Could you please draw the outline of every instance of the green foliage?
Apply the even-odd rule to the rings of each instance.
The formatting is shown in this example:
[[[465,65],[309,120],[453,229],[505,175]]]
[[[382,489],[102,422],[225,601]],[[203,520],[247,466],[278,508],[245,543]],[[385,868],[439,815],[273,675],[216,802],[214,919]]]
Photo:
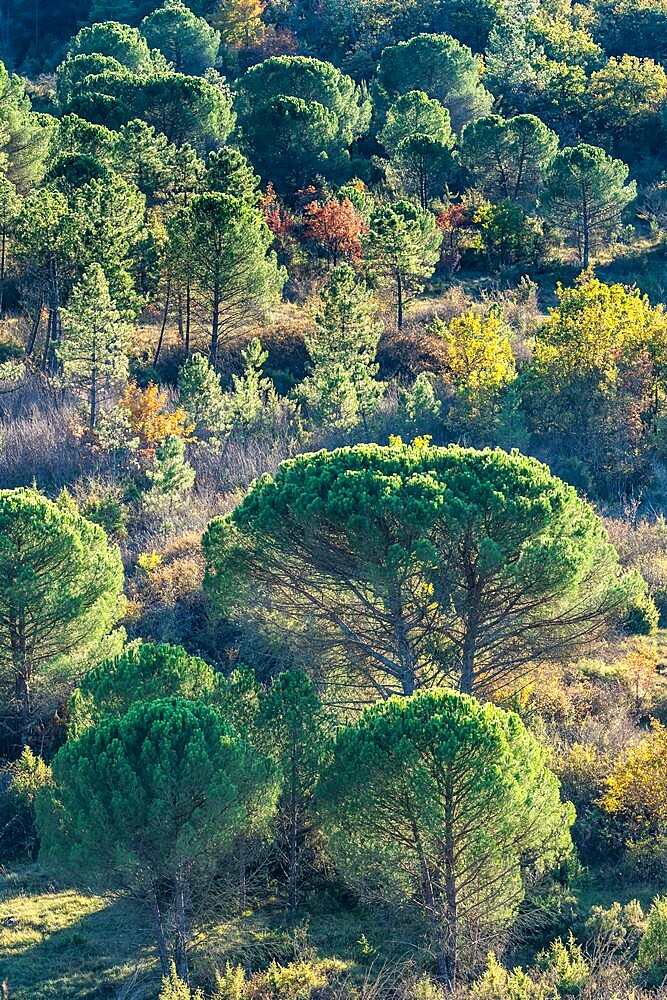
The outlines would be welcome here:
[[[49,117],[34,113],[23,81],[19,76],[11,75],[0,61],[0,93],[2,97],[0,104],[0,166],[7,172],[7,178],[22,196],[28,194],[34,186],[42,180],[50,138],[55,124]]]
[[[146,41],[137,29],[115,21],[107,21],[82,28],[70,43],[68,58],[72,59],[82,55],[99,55],[114,59],[122,66],[134,73],[147,75],[154,71],[155,67],[152,56]]]
[[[123,614],[123,569],[118,549],[109,545],[101,528],[88,522],[73,510],[59,507],[33,490],[0,490],[0,660],[7,701],[18,718],[17,731],[22,745],[30,736],[34,718],[52,699],[69,693],[77,668],[99,652],[99,644],[104,641]]]
[[[242,332],[262,318],[279,297],[286,275],[277,264],[275,254],[268,251],[273,238],[260,210],[247,202],[227,194],[215,192],[196,197],[188,207],[180,210],[170,221],[167,227],[177,266],[184,266],[186,273],[192,276],[192,294],[209,318],[211,337],[209,359],[214,366],[220,346],[239,336]]]
[[[603,67],[592,73],[588,93],[588,101],[591,112],[601,134],[612,136],[616,148],[624,150],[635,160],[638,148],[644,151],[658,149],[665,140],[666,134],[661,114],[667,102],[667,75],[662,65],[650,59],[640,59],[634,56],[624,55],[621,59],[610,58]]]
[[[640,942],[637,963],[637,967],[642,976],[652,985],[657,986],[662,984],[667,974],[667,897],[655,897],[647,916],[647,923],[645,932]]]
[[[410,390],[402,389],[399,395],[399,412],[411,429],[418,433],[424,431],[424,425],[428,426],[429,422],[435,420],[439,415],[442,409],[442,402],[436,398],[432,378],[425,372],[420,372]]]
[[[555,987],[537,982],[518,967],[509,972],[498,961],[495,955],[492,951],[488,957],[488,963],[487,968],[481,978],[474,983],[471,990],[471,999],[476,1000],[558,1000],[558,994]]]
[[[589,471],[596,489],[624,490],[628,484],[650,477],[650,450],[655,440],[650,431],[651,421],[634,416],[639,413],[651,414],[660,428],[665,336],[667,332],[667,319],[662,306],[653,307],[647,297],[620,284],[607,284],[584,273],[574,288],[557,288],[558,303],[536,333],[532,364],[525,373],[524,390],[525,407],[534,433],[542,443],[549,439],[560,455],[579,459]]]
[[[100,408],[108,401],[112,393],[126,383],[129,373],[127,350],[129,345],[130,327],[122,318],[110,296],[108,283],[101,267],[93,263],[73,290],[68,309],[63,311],[63,338],[56,348],[66,385],[82,395],[86,400],[89,429],[94,429]]]
[[[334,268],[330,274],[328,284],[321,297],[320,307],[315,314],[315,328],[304,337],[312,366],[312,372],[296,391],[306,402],[315,422],[326,426],[350,428],[371,414],[379,401],[383,387],[376,379],[378,368],[375,358],[382,327],[375,318],[377,306],[365,281],[359,279],[354,269],[348,264],[343,263]]]
[[[453,126],[457,131],[468,121],[488,113],[493,99],[480,82],[480,64],[469,48],[448,34],[419,34],[409,40],[384,49],[378,66],[375,97],[386,106],[400,96],[414,90],[422,91],[430,98],[438,100],[450,113]]]
[[[394,152],[401,142],[416,134],[427,135],[442,142],[452,148],[454,143],[449,112],[438,100],[429,98],[427,94],[417,90],[412,90],[400,96],[388,109],[384,126],[378,136],[384,146],[390,154]]]
[[[422,209],[426,209],[432,199],[442,197],[445,190],[445,185],[453,169],[453,162],[450,142],[424,134],[416,134],[401,140],[391,157],[387,172],[389,180],[400,192],[417,199]]]
[[[332,851],[340,871],[352,880],[396,903],[420,905],[430,923],[431,943],[442,982],[454,983],[460,963],[483,935],[513,923],[522,897],[523,860],[530,856],[533,870],[542,874],[571,851],[569,828],[575,818],[572,806],[560,802],[558,780],[546,769],[546,754],[516,716],[450,691],[419,693],[409,700],[396,698],[366,709],[358,722],[338,731],[331,760],[318,783],[318,800]],[[434,890],[447,882],[447,896]]]
[[[367,130],[370,120],[370,103],[351,79],[330,63],[303,56],[279,56],[269,58],[248,70],[239,81],[239,118],[253,163],[263,178],[272,181],[279,191],[303,187],[314,180],[318,173],[336,181],[349,175],[349,146]]]
[[[545,172],[556,152],[558,145],[558,136],[534,115],[520,115],[506,120],[497,115],[492,115],[467,124],[461,135],[459,154],[463,163],[486,196],[497,199],[505,198],[525,204],[534,202]]]
[[[223,79],[210,69],[205,77],[191,76],[179,73],[162,71],[142,76],[112,65],[97,72],[86,72],[81,84],[72,88],[74,93],[63,109],[114,129],[134,119],[140,119],[180,147],[188,143],[199,154],[203,154],[227,139],[235,123],[230,92]],[[63,72],[68,69],[65,62]]]
[[[113,659],[105,661],[85,674],[79,685],[79,706],[85,705],[85,715],[93,721],[110,716],[123,716],[138,701],[154,701],[161,697],[177,697],[191,700],[204,699],[214,693],[216,681],[213,669],[200,658],[190,655],[179,645],[142,643],[130,646]],[[76,719],[79,726],[86,720]]]
[[[230,195],[255,205],[259,203],[260,197],[258,190],[260,181],[245,157],[240,151],[230,146],[224,146],[220,150],[211,153],[208,160],[205,181],[206,189]]]
[[[363,240],[365,256],[371,266],[393,283],[396,291],[397,313],[397,324],[400,330],[403,324],[405,302],[410,294],[422,290],[424,280],[432,275],[440,255],[442,232],[435,226],[435,217],[404,200],[380,207],[374,211],[370,219],[369,230]]]
[[[140,192],[152,201],[165,196],[175,186],[174,165],[176,154],[176,148],[169,144],[165,136],[144,122],[136,119],[120,126],[115,140],[113,157],[114,167],[128,183],[135,185]]]
[[[451,129],[449,112],[439,101],[429,99],[427,95],[419,91],[411,91],[396,100],[388,110],[386,122],[379,136],[390,155],[388,178],[397,189],[418,199],[422,208],[426,208],[431,198],[442,195],[445,181],[454,168],[451,153],[455,138]]]
[[[263,349],[259,338],[253,338],[242,353],[243,371],[242,376],[232,375],[232,390],[224,396],[222,424],[227,431],[243,439],[260,430],[270,431],[274,423],[285,417],[288,421],[294,416],[294,406],[279,397],[271,380],[264,376],[263,370],[269,354]]]
[[[208,433],[215,433],[222,426],[225,403],[224,395],[219,376],[202,354],[193,354],[188,358],[179,371],[179,398],[181,404],[194,424],[194,432],[200,437]]]
[[[78,266],[97,263],[103,270],[109,286],[109,292],[117,308],[129,316],[136,315],[139,305],[133,274],[134,257],[145,232],[145,198],[135,187],[113,171],[100,178],[94,178],[75,190],[71,196],[69,208],[69,225],[73,227],[77,240]]]
[[[430,329],[434,335],[442,338],[447,352],[443,367],[444,381],[454,393],[445,420],[455,434],[465,427],[484,441],[497,437],[502,414],[502,405],[505,394],[518,375],[510,341],[512,332],[497,310],[492,309],[484,316],[469,311],[453,318],[446,324],[436,317]]]
[[[214,996],[214,1000],[244,1000],[245,994],[246,980],[245,971],[241,965],[232,966],[228,961],[223,974],[218,973],[216,977],[216,988]]]
[[[276,760],[284,780],[279,805],[280,834],[287,846],[290,909],[296,912],[301,871],[301,848],[306,830],[311,834],[314,823],[312,808],[312,795],[322,762],[325,756],[325,740],[327,733],[327,719],[313,682],[302,671],[292,670],[279,674],[267,690],[260,693],[256,721],[258,743],[266,754]]]
[[[163,978],[158,1000],[204,1000],[202,990],[197,990],[193,993],[186,981],[180,978],[176,970],[175,962],[171,962],[168,974]]]
[[[195,471],[186,458],[186,445],[181,436],[171,434],[166,436],[156,450],[152,469],[146,473],[151,485],[150,490],[146,495],[146,501],[150,506],[159,507],[164,504],[170,505],[183,499],[183,495],[190,492],[194,484],[196,475]]]
[[[548,949],[538,956],[538,963],[553,983],[559,997],[580,996],[586,984],[590,969],[581,947],[574,939],[571,932],[565,944],[560,938],[555,940]]]
[[[198,17],[180,0],[165,0],[162,6],[151,13],[141,22],[141,32],[151,47],[159,50],[162,54],[173,66],[176,72],[195,75],[201,74],[207,69],[215,65],[220,45],[220,33],[210,26],[204,18]]]
[[[582,143],[559,151],[554,158],[546,176],[544,189],[540,202],[540,208],[546,219],[563,235],[574,239],[584,268],[588,267],[591,254],[618,231],[621,211],[636,197],[636,185],[634,181],[626,184],[629,168],[619,160],[614,159],[601,148]]]
[[[510,267],[521,261],[535,265],[543,256],[544,244],[539,223],[534,218],[528,217],[520,206],[508,199],[503,199],[499,204],[484,203],[478,207],[474,215],[475,222],[479,225],[480,241],[491,266],[495,268]]]
[[[299,639],[298,619],[301,614],[318,649],[345,650],[348,684],[359,673],[385,693],[444,682],[489,697],[514,684],[532,666],[605,632],[612,623],[621,624],[628,605],[647,589],[636,573],[625,573],[594,509],[537,461],[501,451],[429,447],[423,440],[406,447],[399,441],[387,448],[365,445],[302,456],[282,463],[275,476],[259,479],[232,515],[212,521],[202,543],[208,566],[205,587],[226,611],[259,589],[273,614],[287,617],[295,642],[309,643],[306,633]]]
[[[59,750],[52,764],[53,788],[38,799],[38,821],[43,857],[62,861],[110,880],[117,880],[149,903],[163,974],[168,975],[173,957],[180,977],[187,979],[188,914],[193,894],[207,883],[239,834],[261,826],[272,814],[277,790],[273,767],[233,733],[214,709],[197,702],[174,698],[134,704],[122,718],[105,718]],[[156,901],[156,892],[170,899],[175,925],[171,935]]]

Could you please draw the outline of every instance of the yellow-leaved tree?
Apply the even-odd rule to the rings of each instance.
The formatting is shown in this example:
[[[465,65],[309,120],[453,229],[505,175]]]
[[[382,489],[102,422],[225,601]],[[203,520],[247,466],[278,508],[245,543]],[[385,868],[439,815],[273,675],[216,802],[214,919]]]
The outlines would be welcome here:
[[[446,346],[444,378],[453,398],[446,418],[452,429],[471,428],[487,443],[499,423],[507,391],[518,377],[511,342],[511,331],[498,309],[492,309],[484,315],[469,311],[453,318],[447,323],[436,317],[430,329],[431,333],[442,338]]]
[[[654,306],[637,289],[620,284],[606,285],[589,271],[582,274],[573,288],[557,287],[558,306],[551,309],[535,338],[532,363],[525,373],[523,384],[525,405],[531,427],[540,445],[560,457],[555,470],[585,490],[594,483],[599,491],[618,491],[639,483],[650,474],[651,449],[662,446],[667,366],[667,315],[662,305]]]
[[[654,866],[662,870],[667,852],[667,727],[654,720],[651,732],[619,759],[606,781],[606,788],[599,801],[603,809],[616,818],[618,825],[617,831],[627,850],[629,860],[647,875]]]

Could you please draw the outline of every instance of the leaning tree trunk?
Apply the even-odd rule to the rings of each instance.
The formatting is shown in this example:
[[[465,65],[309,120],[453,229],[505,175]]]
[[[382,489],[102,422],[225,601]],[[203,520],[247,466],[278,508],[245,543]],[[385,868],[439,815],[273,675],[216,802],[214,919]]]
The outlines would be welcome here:
[[[148,891],[147,896],[152,919],[156,943],[162,975],[168,977],[170,970],[170,964],[162,916],[159,905],[156,892],[155,887],[151,886]]]
[[[157,345],[153,361],[153,365],[156,366],[160,357],[166,326],[170,301],[171,281],[170,279],[167,284],[163,314],[161,328]]]

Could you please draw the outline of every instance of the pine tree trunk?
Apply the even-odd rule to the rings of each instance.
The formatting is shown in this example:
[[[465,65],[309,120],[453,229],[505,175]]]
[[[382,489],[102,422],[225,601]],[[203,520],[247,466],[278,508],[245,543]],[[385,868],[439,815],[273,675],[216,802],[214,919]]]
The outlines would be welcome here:
[[[217,283],[214,288],[212,318],[212,330],[210,352],[209,362],[215,368],[217,361],[219,334],[220,303],[221,293],[220,286]]]
[[[31,693],[32,663],[27,647],[25,622],[24,615],[20,610],[8,617],[8,626],[12,663],[14,671],[14,694],[17,706],[19,747],[26,745],[30,735],[32,714]]]
[[[161,351],[168,315],[170,301],[171,281],[170,279],[167,284],[163,314],[161,328],[159,337],[153,361],[153,366],[157,365]]]
[[[186,287],[186,314],[185,337],[185,352],[187,358],[190,354],[190,340],[191,318],[191,289],[189,281]]]
[[[424,902],[428,915],[431,928],[433,948],[439,980],[443,986],[450,987],[453,983],[451,972],[451,965],[448,960],[433,883],[432,876],[428,866],[419,834],[415,824],[413,822],[413,835],[418,855],[422,879],[422,890]]]
[[[6,247],[7,233],[6,226],[3,226],[0,244],[0,320],[4,319],[4,294],[5,282],[6,260]]]
[[[396,271],[397,283],[397,325],[399,332],[402,328],[403,324],[403,300],[402,277],[400,269]]]
[[[97,399],[97,387],[98,371],[96,351],[96,346],[94,341],[93,344],[92,355],[91,376],[90,399],[90,414],[89,425],[91,432],[94,428],[96,419]]]
[[[187,928],[185,902],[185,890],[181,881],[177,880],[174,893],[175,954],[175,962],[177,974],[182,981],[189,985],[189,974],[187,958]]]
[[[297,779],[295,754],[292,759],[290,797],[289,855],[289,906],[292,917],[296,916],[298,905],[298,812]]]
[[[30,334],[26,351],[26,357],[30,357],[34,350],[41,323],[41,320],[43,308],[43,296],[40,295],[37,308],[34,316]]]
[[[161,971],[163,976],[168,976],[170,971],[170,964],[163,923],[155,889],[152,885],[147,894],[154,930]]]

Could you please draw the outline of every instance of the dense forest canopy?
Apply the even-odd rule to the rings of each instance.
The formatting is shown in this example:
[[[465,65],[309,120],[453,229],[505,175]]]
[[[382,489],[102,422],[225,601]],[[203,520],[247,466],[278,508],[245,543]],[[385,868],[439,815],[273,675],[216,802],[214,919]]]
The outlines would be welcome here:
[[[0,981],[7,1000],[665,1000],[667,992],[667,9],[666,0],[188,0],[0,0]]]

